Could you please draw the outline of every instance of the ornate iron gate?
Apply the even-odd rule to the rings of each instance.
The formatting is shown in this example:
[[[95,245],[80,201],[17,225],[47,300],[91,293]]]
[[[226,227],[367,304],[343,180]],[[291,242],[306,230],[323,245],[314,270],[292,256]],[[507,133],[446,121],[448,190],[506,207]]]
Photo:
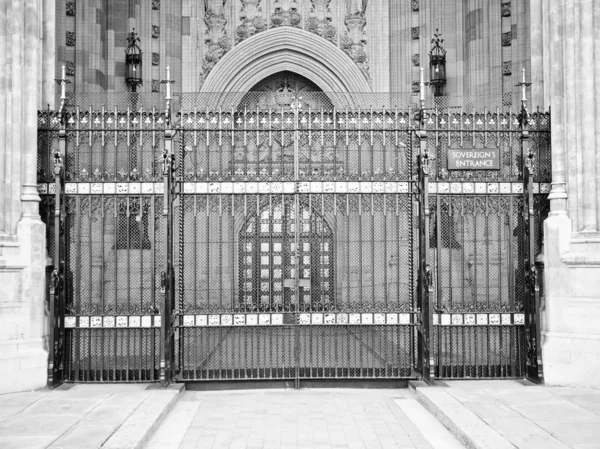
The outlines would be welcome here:
[[[529,114],[530,123],[522,128],[511,110],[468,114],[459,108],[403,109],[315,108],[293,96],[273,107],[198,110],[185,103],[177,114],[146,106],[143,95],[135,95],[136,110],[68,107],[60,113],[40,111],[39,154],[41,210],[48,227],[49,245],[56,265],[53,287],[55,341],[49,367],[52,382],[163,381],[286,380],[298,384],[306,379],[367,379],[505,377],[542,377],[537,316],[540,301],[533,262],[540,249],[540,228],[549,169],[547,113]],[[499,148],[502,169],[495,171],[446,171],[446,148]],[[541,167],[532,178],[534,160]]]

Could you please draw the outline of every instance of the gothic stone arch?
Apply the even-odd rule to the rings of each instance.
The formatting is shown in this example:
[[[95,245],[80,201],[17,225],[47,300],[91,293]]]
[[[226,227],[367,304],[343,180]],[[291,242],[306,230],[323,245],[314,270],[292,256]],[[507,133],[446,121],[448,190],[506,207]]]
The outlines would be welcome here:
[[[236,102],[234,97],[239,96],[239,100],[256,84],[263,79],[278,72],[287,71],[295,72],[309,79],[330,95],[335,105],[353,105],[352,94],[371,93],[372,89],[364,75],[351,59],[339,48],[319,36],[303,30],[290,27],[278,27],[255,35],[239,44],[219,61],[207,77],[200,91],[206,93],[222,93],[221,101]]]

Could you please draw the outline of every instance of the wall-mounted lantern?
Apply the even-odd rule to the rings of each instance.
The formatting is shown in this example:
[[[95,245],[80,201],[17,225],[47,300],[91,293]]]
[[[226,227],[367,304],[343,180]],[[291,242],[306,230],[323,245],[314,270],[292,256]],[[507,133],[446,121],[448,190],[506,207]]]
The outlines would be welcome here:
[[[125,64],[126,62],[126,76],[125,83],[130,87],[132,92],[136,92],[138,85],[143,85],[142,78],[142,51],[138,45],[140,41],[135,32],[134,28],[127,39],[128,45],[125,51],[126,55]]]
[[[431,42],[433,45],[429,53],[430,59],[430,84],[434,89],[434,97],[442,96],[444,91],[444,87],[446,84],[446,50],[442,47],[443,39],[442,39],[438,29],[437,29]]]

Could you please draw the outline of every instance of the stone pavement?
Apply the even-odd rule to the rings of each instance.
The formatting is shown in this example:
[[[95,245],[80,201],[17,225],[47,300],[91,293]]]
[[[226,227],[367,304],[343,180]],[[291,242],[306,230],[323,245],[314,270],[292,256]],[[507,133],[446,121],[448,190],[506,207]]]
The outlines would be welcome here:
[[[186,392],[151,440],[148,449],[235,448],[304,448],[413,448],[456,449],[464,447],[420,405],[410,390],[338,389],[303,389],[299,390],[255,390],[208,392]]]
[[[178,398],[181,386],[165,390],[158,390],[145,384],[71,384],[52,391],[46,390],[0,395],[0,449],[40,449],[44,448],[63,449],[105,448],[116,449],[125,449],[143,447],[147,440]]]
[[[600,449],[600,390],[592,390],[576,388],[537,386],[518,381],[453,381],[443,383],[442,386],[428,387],[421,383],[415,383],[417,397],[466,447],[475,448],[564,449],[568,448],[587,449]]]

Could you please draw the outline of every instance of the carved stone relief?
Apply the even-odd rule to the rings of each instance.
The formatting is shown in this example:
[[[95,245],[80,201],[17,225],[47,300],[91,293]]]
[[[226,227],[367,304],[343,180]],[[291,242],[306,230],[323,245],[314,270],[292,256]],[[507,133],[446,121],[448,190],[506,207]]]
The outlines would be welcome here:
[[[502,46],[511,46],[512,36],[512,32],[510,31],[508,32],[502,33]]]
[[[69,16],[75,16],[76,12],[76,7],[75,2],[69,1],[67,1],[66,4],[66,15]]]
[[[262,9],[260,5],[261,0],[241,0],[242,4],[242,9],[240,16],[241,25],[238,26],[236,30],[236,44],[251,36],[267,29],[268,25],[267,20],[261,15]]]
[[[297,28],[301,27],[302,18],[299,12],[299,4],[294,0],[276,0],[274,6],[274,11],[271,17],[271,27],[288,26],[292,26]]]
[[[65,69],[67,77],[68,76],[75,76],[75,63],[71,61],[67,61],[65,65]]]
[[[75,32],[66,31],[66,45],[69,46],[75,46],[76,38]]]
[[[155,52],[153,52],[152,55],[152,65],[159,65],[160,60],[160,56],[159,53]]]
[[[231,49],[232,45],[231,41],[225,29],[227,21],[225,17],[224,6],[227,0],[204,0],[205,12],[204,20],[207,27],[204,40],[207,47],[207,51],[203,59],[203,70],[201,82],[206,78],[212,69],[225,53]]]
[[[332,42],[335,42],[336,34],[336,28],[331,23],[333,16],[330,7],[331,0],[311,0],[311,10],[306,25],[306,30],[322,37]]]
[[[502,63],[502,71],[503,75],[511,75],[512,71],[512,62],[510,61],[506,61]]]
[[[370,80],[368,61],[367,55],[364,49],[366,42],[366,36],[364,29],[367,22],[366,17],[367,0],[346,0],[346,14],[344,22],[346,26],[347,30],[346,34],[341,38],[340,43],[342,50],[348,54],[362,71],[366,78]]]
[[[412,57],[412,62],[413,66],[419,67],[420,65],[420,54],[414,54]]]
[[[332,0],[310,0],[310,10],[303,27],[299,0],[274,0],[273,11],[268,20],[263,15],[262,6],[263,0],[241,0],[240,23],[235,29],[235,37],[233,42],[229,37],[225,28],[227,23],[224,6],[228,0],[203,0],[205,9],[204,19],[206,24],[205,41],[207,49],[203,59],[203,72],[199,83],[202,84],[210,72],[227,51],[231,49],[233,43],[239,43],[252,36],[268,29],[284,26],[300,28],[320,36],[337,46],[337,29],[332,25],[333,15],[331,8]],[[344,24],[346,29],[340,40],[340,47],[358,66],[369,81],[370,79],[368,61],[366,50],[366,35],[364,31],[367,22],[366,17],[366,12],[368,0],[336,0],[344,2],[345,10]]]

